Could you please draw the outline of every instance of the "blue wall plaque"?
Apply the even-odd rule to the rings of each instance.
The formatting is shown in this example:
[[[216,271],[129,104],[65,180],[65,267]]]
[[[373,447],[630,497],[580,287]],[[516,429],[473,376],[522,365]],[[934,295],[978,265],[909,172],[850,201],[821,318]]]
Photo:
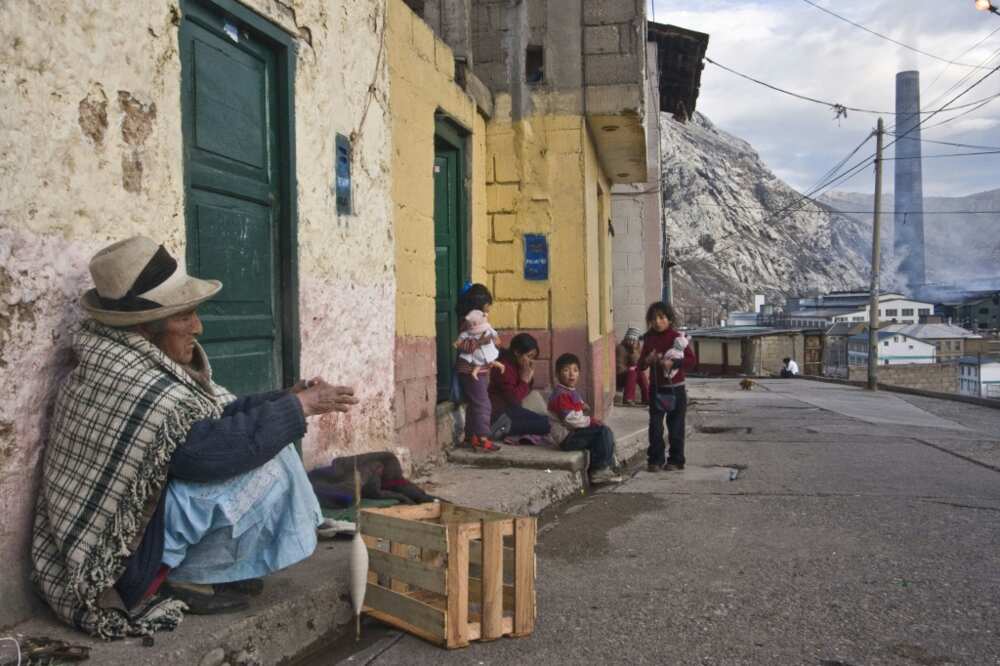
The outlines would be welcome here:
[[[548,280],[549,274],[548,245],[546,236],[539,234],[524,234],[524,280]]]

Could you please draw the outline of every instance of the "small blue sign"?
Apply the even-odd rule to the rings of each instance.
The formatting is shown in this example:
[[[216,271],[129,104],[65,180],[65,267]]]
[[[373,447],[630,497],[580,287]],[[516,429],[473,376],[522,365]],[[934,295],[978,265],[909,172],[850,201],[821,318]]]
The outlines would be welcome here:
[[[544,281],[549,279],[549,264],[547,238],[540,234],[524,234],[524,280]]]

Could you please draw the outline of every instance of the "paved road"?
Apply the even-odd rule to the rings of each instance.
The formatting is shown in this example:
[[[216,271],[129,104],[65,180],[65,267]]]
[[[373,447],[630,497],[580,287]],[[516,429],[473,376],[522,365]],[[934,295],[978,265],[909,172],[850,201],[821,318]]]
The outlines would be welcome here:
[[[688,471],[653,475],[642,471],[624,486],[580,499],[549,515],[539,542],[538,625],[532,638],[496,641],[449,653],[409,636],[383,642],[349,663],[408,664],[814,664],[818,666],[1000,664],[1000,410],[882,394],[876,399],[857,389],[800,380],[766,381],[753,392],[738,391],[736,380],[704,381],[693,387],[695,419],[702,431],[690,439]],[[739,479],[732,481],[716,465],[740,467]]]

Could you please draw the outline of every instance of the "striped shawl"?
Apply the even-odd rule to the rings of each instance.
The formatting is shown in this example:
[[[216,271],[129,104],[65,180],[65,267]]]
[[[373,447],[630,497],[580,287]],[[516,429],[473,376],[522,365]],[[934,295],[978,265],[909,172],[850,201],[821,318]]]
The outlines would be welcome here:
[[[139,334],[87,320],[73,339],[73,349],[78,363],[58,393],[45,454],[42,483],[37,502],[32,543],[32,581],[60,619],[102,639],[148,634],[161,629],[173,629],[180,622],[185,605],[172,599],[143,604],[128,613],[112,587],[124,570],[126,559],[140,543],[151,512],[165,484],[169,462],[176,447],[184,441],[193,421],[219,417],[233,395],[211,382],[210,369],[202,347],[196,345],[194,366],[206,371],[202,384]]]

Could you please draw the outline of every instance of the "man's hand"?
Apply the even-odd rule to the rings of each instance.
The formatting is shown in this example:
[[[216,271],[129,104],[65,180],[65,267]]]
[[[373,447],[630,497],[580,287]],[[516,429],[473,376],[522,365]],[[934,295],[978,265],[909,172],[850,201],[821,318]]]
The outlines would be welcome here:
[[[646,357],[643,361],[644,365],[650,366],[656,363],[660,356],[656,351],[651,351]]]
[[[307,389],[311,386],[323,380],[319,377],[309,379],[301,379],[295,384],[287,390],[292,394],[297,394]]]
[[[318,379],[307,388],[295,394],[301,403],[304,415],[309,416],[324,414],[334,411],[343,412],[349,411],[351,407],[360,401],[354,395],[354,387],[338,386],[332,386],[322,379]]]
[[[664,357],[661,361],[661,364],[664,370],[664,371],[668,371],[672,369],[674,365],[673,359]]]

